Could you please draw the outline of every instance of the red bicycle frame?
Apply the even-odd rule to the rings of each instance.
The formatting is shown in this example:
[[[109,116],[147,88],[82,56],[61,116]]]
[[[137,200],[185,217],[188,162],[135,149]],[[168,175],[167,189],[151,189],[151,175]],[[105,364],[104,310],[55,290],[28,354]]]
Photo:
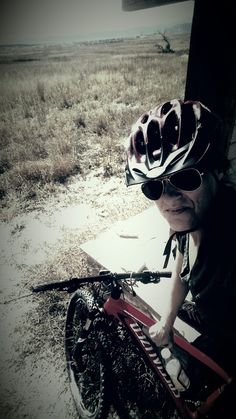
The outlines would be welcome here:
[[[211,358],[202,352],[182,337],[174,333],[174,343],[203,364],[204,364],[221,377],[222,381],[222,385],[212,392],[202,404],[194,410],[190,409],[188,401],[184,399],[183,395],[176,389],[164,368],[160,357],[154,346],[151,345],[150,341],[145,334],[141,327],[149,328],[156,322],[154,320],[132,304],[121,297],[116,299],[110,296],[104,304],[103,308],[106,313],[115,317],[127,327],[132,334],[139,345],[163,384],[173,399],[179,412],[181,413],[184,419],[192,419],[201,417],[210,410],[215,401],[224,390],[226,386],[232,382],[232,378]]]

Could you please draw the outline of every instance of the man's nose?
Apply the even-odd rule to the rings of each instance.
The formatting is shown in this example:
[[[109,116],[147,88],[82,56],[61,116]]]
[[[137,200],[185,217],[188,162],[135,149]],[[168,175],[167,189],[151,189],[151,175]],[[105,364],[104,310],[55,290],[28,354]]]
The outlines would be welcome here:
[[[181,191],[173,186],[168,179],[164,179],[163,182],[163,195],[166,195],[170,197],[175,197],[181,195]]]

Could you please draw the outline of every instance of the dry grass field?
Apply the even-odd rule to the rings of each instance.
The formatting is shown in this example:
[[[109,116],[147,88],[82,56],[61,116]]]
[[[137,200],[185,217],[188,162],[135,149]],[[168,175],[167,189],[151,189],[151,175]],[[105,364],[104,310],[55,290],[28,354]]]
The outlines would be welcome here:
[[[93,171],[101,176],[122,176],[124,162],[123,149],[123,140],[137,116],[161,101],[174,97],[182,98],[184,93],[189,43],[189,33],[169,36],[174,54],[158,54],[157,43],[161,42],[160,35],[156,35],[123,40],[113,40],[94,43],[80,43],[44,46],[39,45],[29,46],[0,47],[0,106],[1,122],[0,129],[1,147],[0,170],[0,197],[2,205],[5,209],[14,208],[13,215],[32,206],[37,202],[63,187],[71,176],[76,175],[84,178],[89,172]]]

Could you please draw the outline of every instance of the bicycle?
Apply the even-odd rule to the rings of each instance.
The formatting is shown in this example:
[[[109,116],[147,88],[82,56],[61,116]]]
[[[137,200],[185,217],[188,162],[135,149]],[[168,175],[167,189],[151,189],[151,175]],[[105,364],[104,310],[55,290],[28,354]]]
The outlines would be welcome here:
[[[145,310],[146,304],[134,291],[134,283],[141,282],[145,284],[158,283],[162,277],[170,278],[171,273],[166,271],[158,272],[145,271],[137,273],[112,273],[108,271],[101,271],[97,276],[78,278],[73,278],[63,281],[41,284],[33,288],[34,293],[49,290],[65,290],[73,293],[67,308],[65,331],[65,351],[71,391],[80,417],[84,419],[100,419],[106,418],[112,403],[121,418],[156,418],[167,419],[178,418],[189,419],[210,417],[221,395],[233,380],[215,361],[189,342],[174,329],[173,341],[175,350],[186,369],[189,359],[194,359],[203,366],[207,377],[207,381],[201,380],[199,391],[188,389],[182,393],[176,388],[165,370],[159,348],[153,343],[148,334],[148,328],[160,319],[160,315],[152,309]],[[135,378],[126,373],[131,361],[131,373],[138,378],[135,384]],[[136,307],[133,302],[137,297],[143,308]],[[140,402],[138,398],[144,395],[145,401]]]

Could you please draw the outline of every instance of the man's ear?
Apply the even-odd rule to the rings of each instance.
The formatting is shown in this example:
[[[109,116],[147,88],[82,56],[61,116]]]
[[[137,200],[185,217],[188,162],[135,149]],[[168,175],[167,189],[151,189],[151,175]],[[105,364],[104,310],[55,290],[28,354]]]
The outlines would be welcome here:
[[[213,176],[217,182],[223,179],[224,175],[224,174],[221,170],[217,169],[213,170],[215,171],[212,171]]]

